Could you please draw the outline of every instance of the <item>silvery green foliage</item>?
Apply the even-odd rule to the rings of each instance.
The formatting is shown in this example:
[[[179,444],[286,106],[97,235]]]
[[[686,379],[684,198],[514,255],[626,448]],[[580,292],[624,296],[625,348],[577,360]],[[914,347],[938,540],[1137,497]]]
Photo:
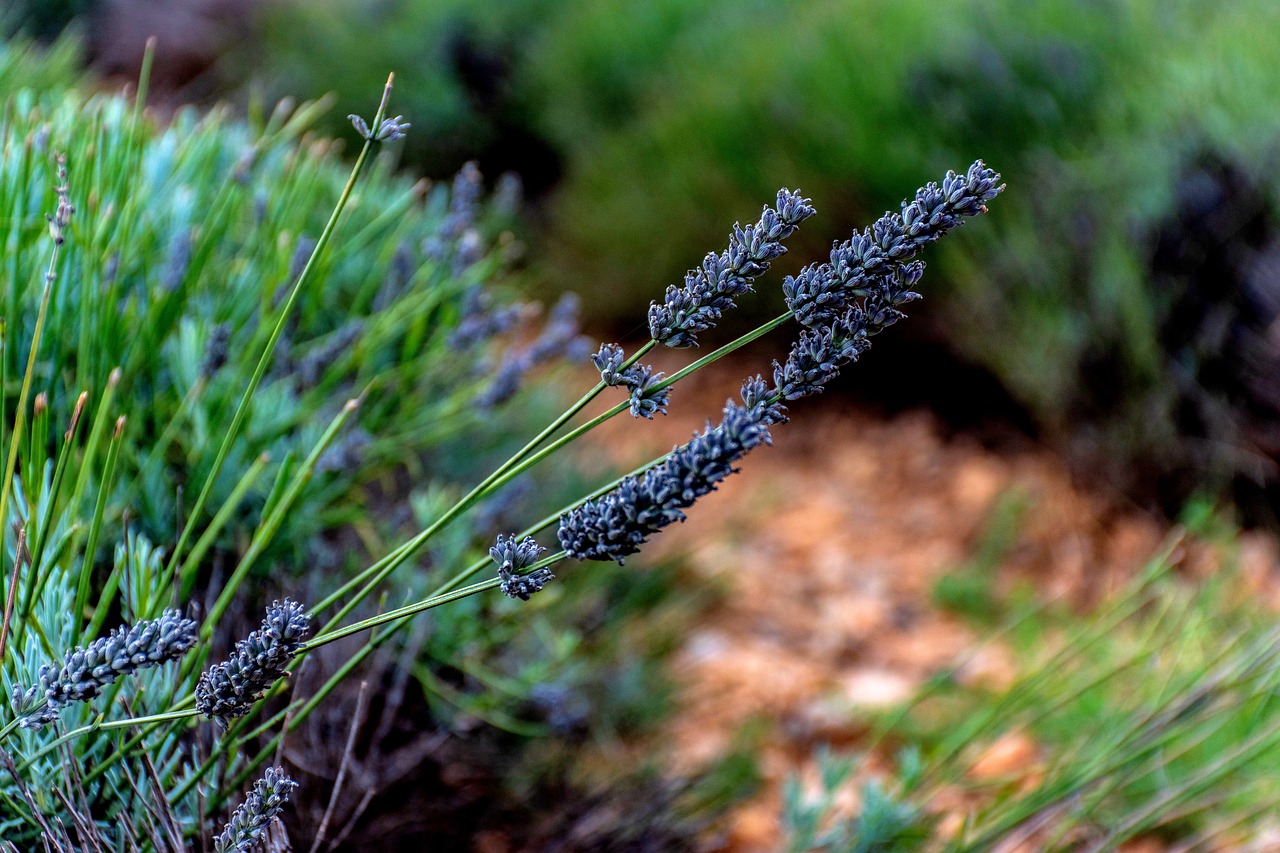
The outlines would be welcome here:
[[[908,261],[924,246],[939,239],[950,230],[963,224],[964,219],[986,212],[985,203],[1003,190],[999,175],[978,160],[962,175],[948,171],[941,184],[930,182],[917,191],[914,200],[903,202],[901,214],[887,213],[872,226],[833,248],[828,263],[807,266],[798,276],[784,279],[783,290],[787,304],[802,325],[811,329],[836,319],[853,300],[876,293],[883,281]],[[919,297],[913,293],[906,301]]]
[[[626,477],[613,491],[561,515],[558,536],[561,545],[570,557],[581,560],[615,560],[621,564],[625,557],[637,552],[649,537],[671,524],[685,519],[684,511],[700,497],[714,490],[718,483],[737,470],[733,465],[758,445],[771,443],[767,424],[776,422],[777,410],[761,400],[750,406],[726,403],[721,424],[694,435],[689,443],[673,450],[664,462],[639,476]]]
[[[697,334],[713,327],[724,311],[734,307],[734,298],[750,291],[753,280],[768,270],[771,261],[787,251],[781,242],[792,234],[801,222],[815,212],[809,201],[793,191],[783,189],[778,191],[775,209],[766,207],[757,223],[743,227],[735,224],[728,248],[721,255],[708,254],[700,266],[686,273],[684,287],[668,286],[663,304],[652,303],[648,313],[649,330],[653,339],[669,347],[697,346]]]
[[[253,853],[260,850],[266,831],[282,810],[297,784],[287,776],[282,768],[272,767],[266,770],[263,777],[256,782],[246,797],[245,802],[235,810],[223,831],[214,841],[214,848],[217,853]]]
[[[247,715],[255,702],[279,679],[285,676],[287,667],[310,631],[310,615],[302,604],[286,598],[283,603],[276,601],[269,607],[260,628],[237,643],[229,660],[213,666],[203,673],[196,687],[196,707],[205,717],[217,719],[225,725],[227,720]]]
[[[591,356],[592,362],[600,372],[602,382],[608,386],[625,386],[630,394],[629,410],[633,417],[652,419],[655,413],[665,413],[670,397],[670,388],[655,388],[665,376],[661,373],[655,373],[649,365],[633,365],[624,369],[625,353],[618,344],[602,344],[597,353]]]
[[[72,703],[90,701],[121,676],[178,659],[194,646],[197,638],[197,624],[174,610],[167,610],[158,619],[141,621],[130,627],[122,626],[84,647],[78,647],[66,653],[61,669],[46,664],[39,670],[39,685],[24,689],[15,687],[11,698],[16,713],[21,716],[20,727],[37,728],[56,719],[60,709]]]
[[[522,570],[533,564],[546,550],[530,536],[518,542],[515,536],[499,535],[489,551],[490,558],[498,565],[498,572],[502,582],[500,588],[505,595],[527,601],[533,593],[540,591],[554,576],[549,569],[544,567],[527,574],[519,574]]]

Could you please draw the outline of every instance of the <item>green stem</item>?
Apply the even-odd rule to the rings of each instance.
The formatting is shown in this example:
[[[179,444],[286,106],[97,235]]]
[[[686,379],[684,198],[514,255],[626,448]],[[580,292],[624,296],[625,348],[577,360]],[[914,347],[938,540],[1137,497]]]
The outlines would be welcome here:
[[[502,582],[500,578],[494,578],[459,590],[431,596],[426,599],[351,624],[343,628],[325,632],[302,644],[298,651],[299,656],[315,649],[348,636],[386,624],[398,621],[436,607],[498,587]],[[566,557],[565,551],[561,551],[540,560],[526,569],[525,574],[558,562]]]
[[[374,143],[370,137],[365,142],[334,208],[304,267],[290,291],[248,385],[237,407],[231,423],[224,436],[209,473],[175,546],[166,569],[166,574],[172,576],[175,572],[187,543],[200,519],[231,448],[244,424],[255,393],[273,358],[274,351],[301,292],[316,266],[319,258],[326,249],[358,179],[364,168]],[[388,80],[373,123],[374,133],[382,123],[393,82],[393,75]]]
[[[620,403],[534,453],[538,446],[591,402],[606,387],[599,382],[594,388],[427,528],[406,543],[353,578],[316,605],[316,611],[325,610],[340,600],[358,585],[363,584],[359,590],[330,621],[330,626],[345,616],[394,570],[410,558],[437,532],[481,499],[596,427],[628,409],[628,403]],[[792,312],[788,311],[699,359],[657,384],[654,389],[666,388],[683,378],[776,329],[793,317]],[[656,341],[650,340],[635,353],[623,366],[629,366],[656,346]]]
[[[285,493],[261,524],[248,548],[222,590],[201,627],[201,638],[206,641],[211,637],[216,624],[229,606],[243,579],[270,542],[310,480],[313,472],[322,454],[332,442],[345,423],[358,408],[360,401],[354,399],[347,402],[312,449],[303,465],[291,481]]]
[[[9,438],[9,445],[0,494],[0,524],[7,526],[8,507],[16,466],[18,450],[22,435],[28,401],[40,344],[56,277],[57,262],[60,254],[61,237],[54,241],[49,264],[45,277],[45,284],[34,330],[23,381],[15,414],[14,427]],[[12,582],[15,586],[7,591],[10,600],[15,595],[18,579],[18,565],[19,555],[15,555],[15,564]],[[0,529],[0,543],[5,534]],[[0,638],[0,651],[3,647],[3,638]]]

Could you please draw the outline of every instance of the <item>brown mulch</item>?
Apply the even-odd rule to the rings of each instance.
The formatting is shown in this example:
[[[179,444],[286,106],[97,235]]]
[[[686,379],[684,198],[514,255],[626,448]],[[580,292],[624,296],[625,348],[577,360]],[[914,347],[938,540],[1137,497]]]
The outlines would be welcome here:
[[[708,841],[707,849],[751,853],[778,849],[781,783],[793,774],[816,779],[813,751],[821,742],[855,750],[866,733],[859,711],[886,708],[904,700],[936,672],[955,669],[960,678],[1000,686],[1014,678],[1014,663],[1000,646],[982,642],[967,624],[932,605],[931,592],[937,579],[971,557],[1000,497],[1015,491],[1028,503],[1014,543],[998,568],[1000,586],[1031,581],[1039,594],[1086,607],[1126,580],[1152,555],[1168,532],[1168,523],[1082,488],[1055,454],[1025,438],[990,448],[971,435],[952,435],[926,411],[884,417],[831,398],[801,402],[792,409],[793,422],[774,429],[775,446],[752,453],[739,473],[693,509],[688,522],[663,533],[650,552],[680,557],[694,574],[723,590],[723,597],[689,632],[673,663],[680,701],[664,735],[670,769],[691,771],[726,753],[745,724],[764,720],[768,732],[758,760],[765,784],[757,796],[731,811],[723,833]],[[681,443],[734,391],[742,372],[731,365],[696,375],[680,387],[670,415],[647,425],[622,417],[601,430],[601,447],[627,466]],[[1247,572],[1265,575],[1280,563],[1273,540],[1247,535],[1243,552]]]

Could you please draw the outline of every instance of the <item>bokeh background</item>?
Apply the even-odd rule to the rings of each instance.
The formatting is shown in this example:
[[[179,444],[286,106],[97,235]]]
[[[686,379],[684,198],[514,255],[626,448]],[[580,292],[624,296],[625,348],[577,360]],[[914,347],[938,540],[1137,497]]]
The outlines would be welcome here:
[[[157,36],[156,81],[163,103],[249,103],[334,96],[324,128],[339,135],[347,114],[361,110],[389,67],[398,73],[397,106],[418,128],[403,148],[403,168],[444,179],[473,159],[491,181],[508,171],[521,177],[528,199],[524,231],[531,284],[581,292],[596,323],[634,334],[649,299],[721,240],[728,221],[750,218],[778,186],[799,186],[814,197],[824,218],[801,234],[795,255],[808,258],[898,201],[926,176],[985,157],[1014,187],[987,224],[932,257],[930,303],[902,337],[935,351],[898,379],[959,408],[1015,407],[1017,419],[1112,485],[1170,514],[1194,494],[1231,495],[1255,521],[1272,523],[1280,413],[1276,207],[1276,8],[1269,2],[1093,2],[827,3],[661,2],[634,4],[535,0],[498,4],[399,1],[127,0],[20,1],[11,19],[47,39],[70,25],[94,74],[117,80],[136,79],[146,38]],[[960,384],[929,377],[963,368],[989,375]],[[753,304],[761,317],[781,304],[776,292]]]
[[[776,450],[664,545],[628,594],[662,629],[644,635],[662,690],[641,679],[611,697],[613,719],[555,760],[599,765],[575,808],[607,823],[664,827],[580,849],[780,849],[785,779],[813,770],[815,743],[870,750],[867,721],[834,700],[891,704],[909,696],[955,657],[982,647],[1018,583],[1086,609],[1136,571],[1179,521],[1212,537],[1190,574],[1206,577],[1234,562],[1266,590],[1280,524],[1280,7],[1269,0],[1204,3],[1187,0],[790,0],[516,0],[12,0],[3,27],[63,54],[85,86],[116,89],[137,79],[147,38],[157,37],[150,100],[158,117],[186,104],[262,114],[283,98],[329,101],[317,131],[342,137],[348,113],[366,113],[388,70],[397,72],[393,109],[414,124],[397,156],[404,172],[444,181],[474,160],[491,188],[513,174],[525,190],[516,223],[520,287],[548,301],[569,290],[580,294],[588,329],[602,340],[641,338],[646,305],[785,186],[802,188],[820,211],[790,242],[788,273],[892,207],[922,182],[983,157],[1009,185],[987,216],[928,251],[927,299],[819,403],[801,411]],[[664,423],[610,429],[600,447],[619,468],[686,437],[742,373],[765,369],[772,351],[757,348],[691,389]],[[681,758],[622,788],[613,770],[634,760],[640,730],[680,743]],[[458,849],[516,849],[498,807],[475,812],[458,832]],[[543,694],[580,737],[592,693]],[[742,324],[778,313],[782,297],[774,281],[742,308]],[[1020,670],[993,651],[974,683],[1004,685]],[[537,787],[486,767],[481,798]],[[499,762],[489,741],[440,765],[471,768]],[[540,841],[550,849],[591,822],[575,811]],[[1007,770],[1042,745],[1002,741]],[[421,826],[384,816],[386,837],[414,839]],[[617,800],[645,802],[638,817]]]

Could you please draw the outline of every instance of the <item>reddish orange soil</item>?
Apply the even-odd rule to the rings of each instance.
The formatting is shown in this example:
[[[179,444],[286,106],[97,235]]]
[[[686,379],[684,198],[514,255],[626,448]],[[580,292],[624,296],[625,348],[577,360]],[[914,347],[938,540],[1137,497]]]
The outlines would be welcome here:
[[[882,420],[830,398],[794,406],[792,423],[774,429],[775,446],[753,452],[739,473],[691,511],[689,521],[663,533],[653,551],[686,560],[692,571],[724,590],[722,599],[690,631],[673,664],[680,706],[668,725],[669,765],[676,771],[694,769],[727,750],[744,723],[765,720],[769,733],[759,761],[765,784],[759,795],[732,811],[724,835],[708,842],[708,849],[750,853],[778,849],[781,782],[793,773],[814,779],[813,748],[823,742],[855,749],[865,733],[858,710],[888,707],[906,698],[934,672],[959,665],[960,677],[1002,685],[1014,676],[1013,663],[999,645],[983,644],[965,624],[931,605],[931,591],[938,577],[970,558],[1000,496],[1015,489],[1029,502],[1014,545],[998,569],[1000,585],[1032,580],[1042,595],[1087,604],[1132,575],[1160,545],[1166,526],[1135,509],[1120,507],[1077,486],[1059,458],[1028,441],[1022,449],[994,451],[967,437],[944,438],[933,416],[919,412]],[[648,425],[618,418],[602,431],[608,447],[624,446],[627,465],[681,442],[736,389],[739,371],[729,368],[698,375],[678,388],[671,414]],[[1024,759],[1034,744],[993,744],[983,772],[997,772]],[[1259,537],[1246,541],[1246,555],[1264,572],[1277,564],[1275,546]]]

